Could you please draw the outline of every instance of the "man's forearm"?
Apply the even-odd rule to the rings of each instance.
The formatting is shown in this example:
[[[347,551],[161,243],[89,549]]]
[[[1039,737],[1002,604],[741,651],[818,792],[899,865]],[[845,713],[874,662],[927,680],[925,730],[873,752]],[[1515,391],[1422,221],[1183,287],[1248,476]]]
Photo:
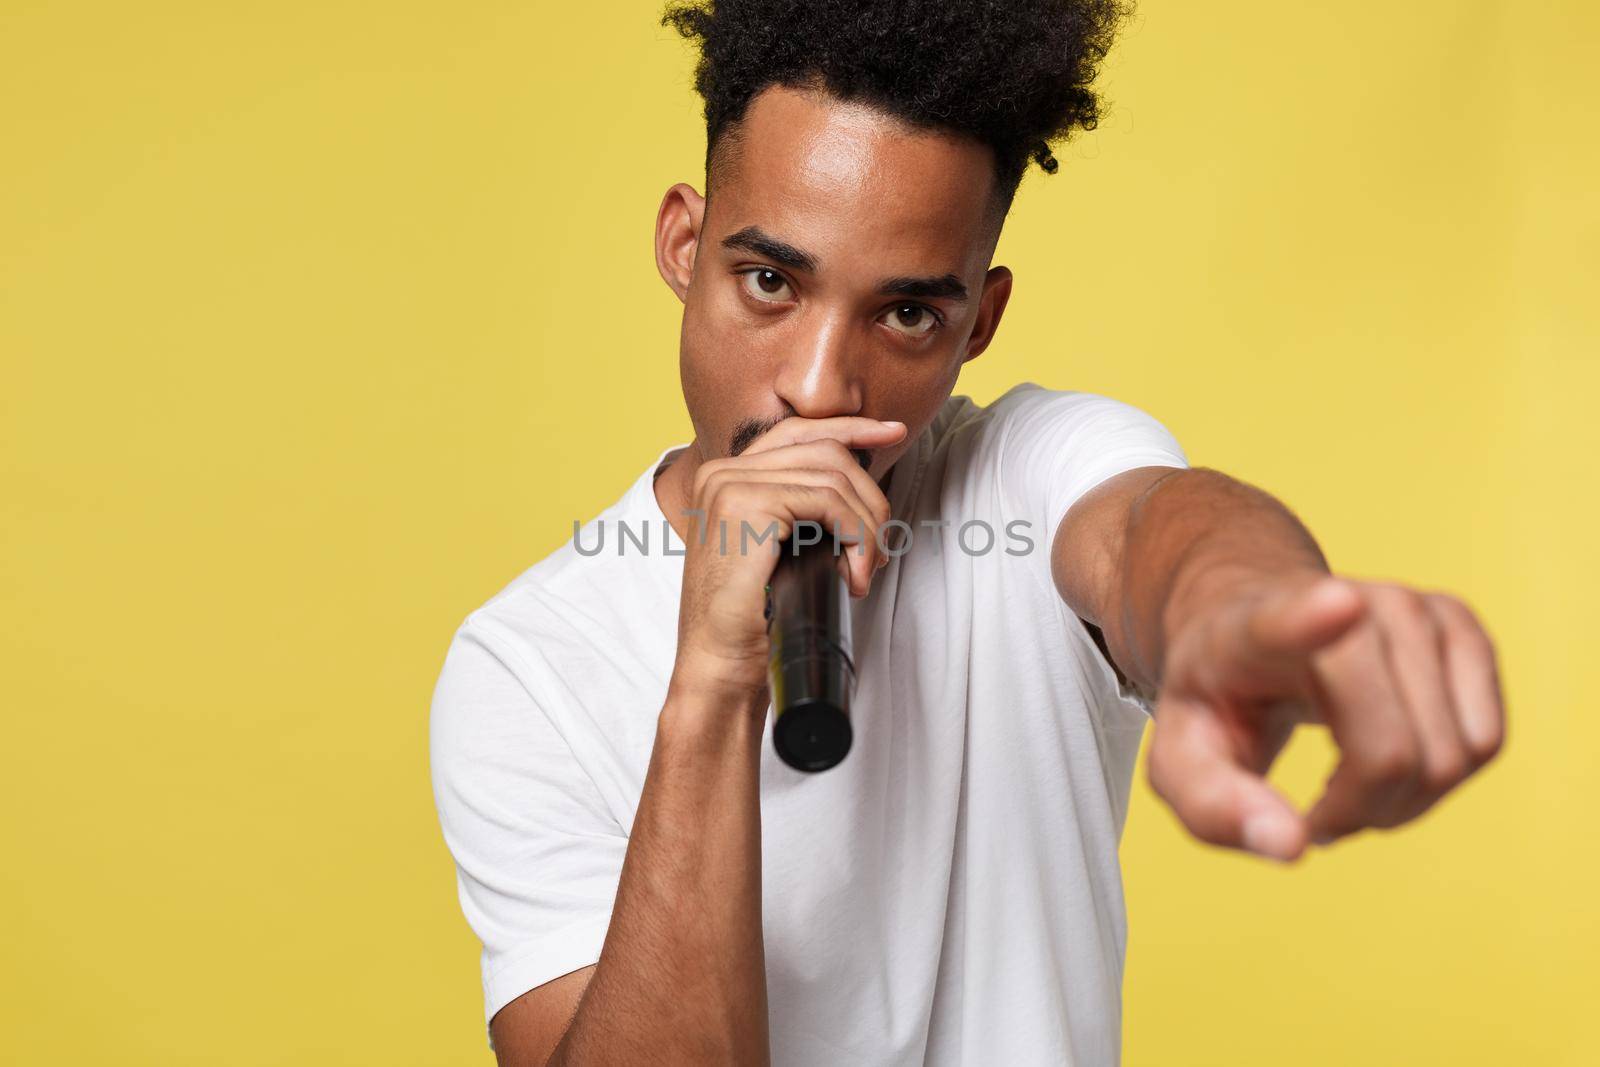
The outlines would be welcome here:
[[[1105,635],[1114,656],[1141,689],[1152,694],[1160,685],[1168,639],[1198,606],[1263,578],[1295,571],[1327,573],[1327,563],[1314,538],[1292,513],[1269,494],[1216,471],[1200,467],[1160,479],[1131,504],[1124,533],[1118,599],[1105,621]]]
[[[761,923],[761,869],[758,782],[762,718],[743,709],[703,707],[698,698],[670,694],[659,719],[657,736],[625,858],[609,929],[593,976],[550,1064],[632,1063],[761,1064],[768,1060],[767,1009]]]

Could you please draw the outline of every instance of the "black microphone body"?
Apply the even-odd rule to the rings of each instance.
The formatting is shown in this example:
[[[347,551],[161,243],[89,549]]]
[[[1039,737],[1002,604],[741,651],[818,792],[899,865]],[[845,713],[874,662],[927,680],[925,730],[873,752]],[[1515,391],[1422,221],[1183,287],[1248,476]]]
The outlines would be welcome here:
[[[825,533],[818,542],[808,544],[798,537],[780,544],[781,555],[770,581],[770,685],[774,709],[773,742],[778,755],[788,765],[802,771],[822,771],[837,765],[851,748],[852,734],[849,716],[855,673],[852,657],[850,598],[847,580],[840,574],[834,536]],[[839,552],[854,551],[854,546],[840,546]]]

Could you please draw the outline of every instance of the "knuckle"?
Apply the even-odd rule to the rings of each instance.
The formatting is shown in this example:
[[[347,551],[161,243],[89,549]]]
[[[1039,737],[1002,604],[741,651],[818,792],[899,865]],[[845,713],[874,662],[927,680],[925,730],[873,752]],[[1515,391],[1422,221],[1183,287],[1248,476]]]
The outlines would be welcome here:
[[[729,469],[731,463],[725,458],[715,458],[702,462],[695,472],[696,484],[703,484],[714,475]]]
[[[1459,596],[1443,591],[1435,591],[1427,594],[1428,602],[1441,614],[1447,618],[1458,623],[1472,622],[1475,618],[1473,611]]]
[[[827,438],[818,442],[823,457],[830,461],[831,465],[836,467],[855,462],[847,447],[837,439]]]
[[[706,509],[709,513],[721,516],[739,515],[751,510],[757,487],[750,483],[727,480],[718,484],[710,506]]]
[[[1431,794],[1442,794],[1461,782],[1471,770],[1464,750],[1438,754],[1426,761],[1420,769],[1419,782],[1425,791]]]
[[[728,480],[728,474],[721,469],[706,471],[703,467],[696,475],[695,497],[702,500],[714,497],[719,488]]]
[[[1428,601],[1452,640],[1460,642],[1463,648],[1471,654],[1481,656],[1492,656],[1494,652],[1493,642],[1474,611],[1460,598],[1448,593],[1429,594]]]
[[[708,518],[721,513],[722,509],[726,506],[724,498],[728,487],[725,483],[708,483],[702,493],[700,500],[701,507]]]
[[[1497,720],[1491,730],[1484,736],[1472,739],[1467,742],[1468,751],[1475,766],[1481,766],[1496,757],[1503,748],[1505,737],[1504,722]]]
[[[1430,610],[1423,595],[1413,590],[1398,586],[1388,586],[1384,595],[1392,622],[1404,633],[1412,635],[1434,634],[1438,629],[1438,621]]]
[[[1382,787],[1403,785],[1416,779],[1420,770],[1419,748],[1414,741],[1397,732],[1392,732],[1374,742],[1359,764],[1359,774],[1362,781],[1370,786]]]

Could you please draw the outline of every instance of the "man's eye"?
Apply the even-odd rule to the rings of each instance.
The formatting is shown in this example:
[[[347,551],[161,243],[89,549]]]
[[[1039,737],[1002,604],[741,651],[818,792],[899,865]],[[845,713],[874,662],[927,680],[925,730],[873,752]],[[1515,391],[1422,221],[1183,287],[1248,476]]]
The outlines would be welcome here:
[[[933,310],[923,305],[909,304],[892,309],[881,320],[892,329],[912,337],[924,336],[933,331],[939,324],[938,317]]]
[[[755,299],[768,302],[779,302],[792,299],[789,283],[781,274],[769,269],[758,268],[742,272],[742,283],[746,291]]]

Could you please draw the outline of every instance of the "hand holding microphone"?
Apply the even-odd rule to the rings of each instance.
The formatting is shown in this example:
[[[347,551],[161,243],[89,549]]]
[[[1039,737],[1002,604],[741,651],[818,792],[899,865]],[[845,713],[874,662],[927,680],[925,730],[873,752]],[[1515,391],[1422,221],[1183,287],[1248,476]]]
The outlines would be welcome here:
[[[768,636],[768,587],[782,558],[777,544],[790,537],[800,520],[813,520],[829,533],[805,553],[821,548],[851,596],[864,596],[884,558],[878,547],[878,531],[891,516],[883,492],[851,452],[891,448],[905,438],[906,426],[856,416],[811,420],[792,416],[776,424],[739,456],[707,461],[696,470],[691,505],[698,514],[690,524],[680,605],[677,658],[670,686],[711,698],[708,707],[736,707],[753,716],[766,713],[773,641],[785,634],[809,641],[814,631],[792,624],[808,616],[784,610],[792,623]],[[774,585],[773,618],[778,619],[779,603],[815,606],[825,641],[838,645],[837,619],[847,616],[848,602],[817,583],[815,557],[802,555],[790,575],[811,574],[813,597],[779,595],[791,579],[780,576]],[[835,558],[830,543],[835,529],[845,545]],[[824,662],[833,656],[829,646],[812,642]],[[827,695],[820,675],[814,675],[813,695]],[[834,620],[834,638],[827,638],[827,618]]]

